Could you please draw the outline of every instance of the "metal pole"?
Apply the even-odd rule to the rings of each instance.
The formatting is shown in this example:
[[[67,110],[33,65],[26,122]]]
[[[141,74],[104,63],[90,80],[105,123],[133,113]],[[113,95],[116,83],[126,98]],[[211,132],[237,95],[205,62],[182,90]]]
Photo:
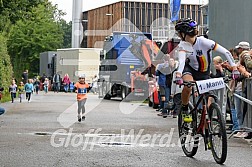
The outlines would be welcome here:
[[[168,17],[169,21],[171,18],[170,5],[170,0],[168,0]]]

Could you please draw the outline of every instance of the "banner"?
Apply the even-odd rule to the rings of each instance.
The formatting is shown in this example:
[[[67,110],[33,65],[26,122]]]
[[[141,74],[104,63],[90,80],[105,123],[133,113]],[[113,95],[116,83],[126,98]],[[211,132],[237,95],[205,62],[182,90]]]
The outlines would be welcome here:
[[[170,5],[171,19],[172,23],[173,21],[177,21],[179,18],[179,14],[180,10],[181,0],[170,0]]]

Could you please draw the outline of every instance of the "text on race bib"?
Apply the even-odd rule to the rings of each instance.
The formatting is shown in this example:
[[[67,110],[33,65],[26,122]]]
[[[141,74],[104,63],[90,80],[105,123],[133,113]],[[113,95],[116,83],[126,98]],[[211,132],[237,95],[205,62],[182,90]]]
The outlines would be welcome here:
[[[78,94],[86,94],[87,93],[87,89],[85,88],[78,88]]]
[[[225,87],[225,84],[223,78],[214,78],[212,79],[197,81],[196,82],[197,87],[200,95],[201,94],[214,90],[216,90],[221,89]]]

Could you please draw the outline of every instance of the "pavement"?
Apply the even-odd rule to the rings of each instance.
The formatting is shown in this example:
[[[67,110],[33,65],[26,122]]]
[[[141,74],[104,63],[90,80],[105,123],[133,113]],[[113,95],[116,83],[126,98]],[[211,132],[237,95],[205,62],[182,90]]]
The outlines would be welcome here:
[[[13,104],[9,102],[0,105],[6,109],[6,113],[0,117],[0,166],[110,166],[151,166],[185,166],[189,167],[208,166],[219,166],[214,160],[210,151],[204,151],[203,143],[200,145],[197,153],[194,158],[189,158],[185,156],[179,144],[177,128],[177,119],[169,117],[164,119],[164,118],[156,116],[157,112],[148,106],[148,104],[135,102],[121,103],[119,99],[105,100],[99,99],[97,95],[89,93],[86,105],[86,120],[81,122],[77,122],[77,113],[76,94],[72,93],[65,93],[61,92],[57,93],[49,92],[47,95],[41,92],[38,95],[32,94],[31,104],[24,100],[21,104],[17,99]],[[248,140],[232,138],[228,140],[228,156],[224,166],[250,166],[252,163],[251,155],[252,151]]]

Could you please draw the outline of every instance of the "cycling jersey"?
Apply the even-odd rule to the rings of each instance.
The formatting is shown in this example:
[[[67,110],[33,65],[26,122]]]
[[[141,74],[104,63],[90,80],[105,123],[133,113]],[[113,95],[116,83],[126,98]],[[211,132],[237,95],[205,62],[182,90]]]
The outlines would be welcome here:
[[[235,66],[234,60],[230,52],[226,49],[212,40],[208,39],[205,38],[201,36],[202,37],[197,37],[195,42],[192,46],[189,42],[181,41],[178,46],[179,46],[179,64],[178,71],[182,74],[185,64],[187,58],[189,60],[188,65],[194,69],[195,71],[202,72],[209,72],[210,70],[210,66],[212,58],[212,52],[210,51],[214,50],[224,55],[230,64],[231,66]]]

